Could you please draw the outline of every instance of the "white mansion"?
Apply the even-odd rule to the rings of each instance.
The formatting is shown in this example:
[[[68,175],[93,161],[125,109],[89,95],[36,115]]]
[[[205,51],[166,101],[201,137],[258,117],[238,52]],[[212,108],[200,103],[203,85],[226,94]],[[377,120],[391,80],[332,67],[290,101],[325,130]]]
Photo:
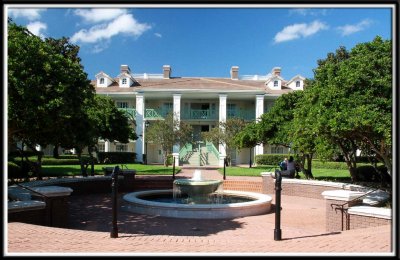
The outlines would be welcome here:
[[[170,65],[163,65],[163,74],[134,74],[127,65],[121,65],[119,75],[112,77],[103,72],[98,73],[92,82],[98,95],[104,95],[113,99],[117,107],[124,110],[135,118],[138,139],[127,144],[99,140],[99,151],[124,151],[137,153],[137,162],[143,162],[146,154],[147,163],[162,163],[163,159],[160,146],[152,143],[145,143],[146,126],[155,120],[159,120],[166,116],[169,112],[173,112],[177,118],[191,124],[193,128],[193,143],[183,147],[175,146],[173,153],[176,165],[188,164],[195,165],[216,165],[223,166],[223,160],[226,155],[223,145],[216,147],[211,143],[207,143],[201,139],[201,132],[207,131],[228,119],[234,117],[239,117],[249,121],[256,120],[273,105],[274,100],[281,95],[296,90],[303,90],[304,77],[298,75],[287,81],[281,77],[279,67],[273,68],[271,73],[264,75],[247,75],[239,76],[239,67],[235,66],[231,67],[230,78],[180,77],[172,77]],[[245,149],[231,153],[232,163],[241,164],[247,164],[251,156],[266,153],[282,153],[287,152],[285,148],[266,145],[259,145],[252,151]]]

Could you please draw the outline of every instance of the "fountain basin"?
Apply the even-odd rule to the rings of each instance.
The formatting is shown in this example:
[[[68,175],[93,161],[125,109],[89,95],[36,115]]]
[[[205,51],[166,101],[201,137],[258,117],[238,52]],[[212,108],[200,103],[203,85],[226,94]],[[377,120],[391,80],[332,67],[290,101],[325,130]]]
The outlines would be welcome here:
[[[224,219],[241,217],[255,215],[265,214],[271,212],[271,205],[272,197],[264,194],[249,192],[226,190],[223,192],[223,196],[233,196],[246,198],[246,200],[250,199],[252,201],[222,204],[188,204],[170,203],[154,201],[143,199],[146,197],[159,195],[163,196],[167,195],[173,197],[173,190],[149,190],[130,193],[124,195],[123,199],[125,202],[124,209],[131,212],[142,214],[178,218],[201,219]]]
[[[218,188],[223,182],[222,180],[202,180],[184,179],[174,180],[173,185],[178,188],[180,193],[186,194],[190,196],[190,197],[203,196],[210,194],[216,191]]]

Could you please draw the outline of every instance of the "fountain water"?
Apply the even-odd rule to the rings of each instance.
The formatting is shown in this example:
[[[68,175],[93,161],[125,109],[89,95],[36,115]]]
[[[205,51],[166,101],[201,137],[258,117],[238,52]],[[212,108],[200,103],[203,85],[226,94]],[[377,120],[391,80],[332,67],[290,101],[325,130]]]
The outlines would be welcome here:
[[[188,204],[200,204],[219,203],[221,199],[223,189],[222,180],[211,180],[203,179],[202,174],[200,170],[195,170],[192,179],[181,179],[173,181],[173,197],[176,203],[179,201]]]
[[[192,179],[179,179],[174,181],[173,186],[173,190],[151,190],[129,193],[123,197],[126,203],[124,207],[127,210],[136,213],[169,217],[182,218],[209,219],[232,218],[253,215],[264,214],[270,212],[272,198],[268,195],[250,192],[234,191],[222,189],[223,185],[221,180],[208,180],[203,178],[200,170],[195,170]]]

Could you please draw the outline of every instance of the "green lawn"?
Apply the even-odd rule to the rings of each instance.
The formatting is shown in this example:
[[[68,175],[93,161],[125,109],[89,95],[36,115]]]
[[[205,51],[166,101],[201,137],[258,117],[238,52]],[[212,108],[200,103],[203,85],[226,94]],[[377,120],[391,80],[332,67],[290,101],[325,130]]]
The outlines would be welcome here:
[[[315,180],[321,180],[334,181],[343,182],[350,182],[351,180],[350,175],[348,170],[336,169],[321,169],[315,168],[317,169],[311,169]],[[273,166],[260,166],[258,167],[247,168],[243,167],[226,167],[225,174],[226,172],[226,176],[252,176],[259,177],[261,172],[273,172],[279,167]],[[305,179],[304,173],[300,173],[300,179]],[[217,170],[223,175],[223,167]]]
[[[42,165],[42,176],[47,177],[70,176],[81,175],[80,166],[78,165]],[[124,164],[123,169],[127,168],[136,170],[136,175],[173,175],[173,166],[166,167],[159,165],[154,165],[132,164]],[[103,167],[113,167],[119,165],[120,169],[122,168],[121,164],[103,164],[99,165],[95,165],[95,175],[104,175]],[[180,167],[175,167],[175,174],[180,171]],[[88,168],[88,173],[90,176],[90,165]]]

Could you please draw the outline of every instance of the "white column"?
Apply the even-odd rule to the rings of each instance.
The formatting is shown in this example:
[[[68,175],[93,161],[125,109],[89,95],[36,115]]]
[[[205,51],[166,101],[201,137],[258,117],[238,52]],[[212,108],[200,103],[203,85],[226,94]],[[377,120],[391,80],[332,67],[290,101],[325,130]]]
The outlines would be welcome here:
[[[219,97],[219,121],[220,123],[224,123],[226,122],[227,114],[227,94],[220,94]],[[226,152],[225,148],[223,144],[219,144],[219,151],[220,155],[219,162],[219,166],[222,167],[224,166],[224,160],[226,157]],[[220,129],[223,131],[224,131],[224,129]]]
[[[180,123],[180,118],[181,100],[181,94],[173,94],[173,105],[174,121]],[[172,154],[175,159],[175,166],[179,166],[179,156],[180,146],[179,144],[175,144],[173,147],[173,152]],[[177,130],[179,130],[179,124],[177,124]]]
[[[143,93],[138,93],[136,96],[136,133],[138,137],[136,141],[135,150],[136,154],[136,158],[138,162],[143,162],[144,142],[143,140],[144,136],[144,114],[145,110],[144,105],[144,97]]]
[[[264,95],[256,95],[256,103],[255,112],[256,122],[259,122],[260,120],[261,115],[264,113]],[[254,156],[256,155],[263,154],[264,152],[263,148],[263,144],[262,144],[255,146]]]
[[[110,152],[110,141],[105,141],[104,151],[106,152]]]

